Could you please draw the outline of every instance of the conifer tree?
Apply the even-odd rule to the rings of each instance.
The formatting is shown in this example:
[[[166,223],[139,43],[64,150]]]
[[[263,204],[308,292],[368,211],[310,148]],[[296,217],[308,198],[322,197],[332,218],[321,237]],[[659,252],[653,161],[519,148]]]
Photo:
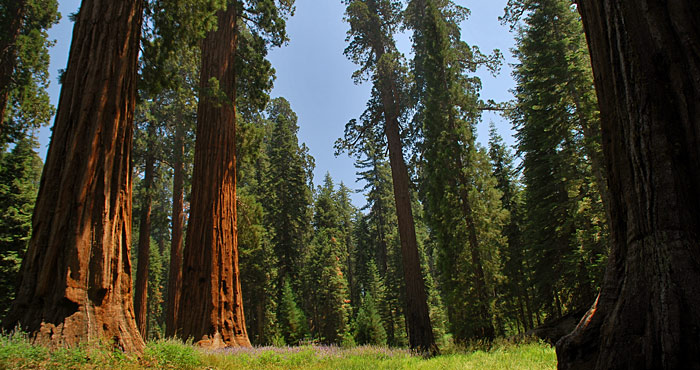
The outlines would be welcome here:
[[[0,5],[0,75],[0,146],[6,143],[21,140],[28,130],[35,129],[48,124],[55,110],[50,103],[46,89],[49,84],[49,48],[54,44],[48,37],[48,29],[59,21],[58,4],[57,0],[1,0]]]
[[[213,348],[225,346],[249,346],[243,311],[240,276],[238,266],[236,194],[236,110],[238,88],[245,86],[243,98],[248,100],[247,106],[262,108],[267,100],[266,91],[271,88],[271,66],[264,58],[268,45],[281,45],[286,39],[284,16],[291,7],[291,2],[251,2],[234,0],[225,2],[226,7],[216,12],[218,28],[208,33],[202,44],[202,62],[200,70],[200,89],[207,92],[200,97],[197,115],[197,127],[192,192],[193,196],[184,257],[181,301],[195,304],[186,310],[180,305],[177,320],[182,338],[193,338],[201,345]]]
[[[515,320],[518,333],[526,331],[534,327],[531,303],[532,299],[530,289],[532,282],[532,274],[527,263],[526,257],[525,242],[522,237],[524,218],[522,190],[511,152],[505,145],[502,138],[496,130],[495,125],[491,122],[489,142],[489,155],[497,189],[502,193],[501,202],[505,210],[509,213],[508,222],[503,229],[504,235],[507,239],[507,246],[501,250],[504,281],[500,291],[507,321]]]
[[[415,119],[419,138],[419,145],[422,155],[420,191],[425,202],[427,220],[439,251],[438,256],[441,275],[452,331],[456,340],[463,341],[475,338],[493,339],[496,334],[493,319],[494,315],[495,289],[493,276],[498,273],[498,267],[492,264],[499,243],[485,243],[485,235],[500,235],[499,206],[494,204],[495,209],[490,209],[493,189],[489,187],[491,174],[478,169],[480,158],[475,141],[475,128],[480,116],[479,92],[481,84],[477,77],[466,75],[474,72],[479,65],[485,62],[492,68],[497,68],[498,54],[488,58],[460,40],[459,23],[467,17],[469,11],[449,1],[415,0],[409,3],[407,23],[413,30],[414,53],[413,70],[418,109]]]
[[[304,252],[304,247],[310,238],[312,191],[309,186],[312,182],[313,158],[306,153],[305,146],[298,143],[297,134],[298,130],[297,117],[291,108],[289,102],[282,98],[277,98],[270,102],[266,111],[270,127],[270,132],[266,150],[269,161],[268,171],[264,174],[266,223],[273,231],[272,241],[277,259],[278,287],[282,288],[284,279],[288,279],[297,290],[299,286],[301,263]]]
[[[40,179],[42,163],[34,149],[37,144],[34,138],[30,135],[26,135],[23,139],[17,142],[11,152],[1,154],[0,161],[0,212],[1,216],[0,221],[0,321],[4,317],[10,306],[11,302],[14,298],[20,266],[25,253],[32,228],[31,218]]]
[[[346,127],[344,145],[347,149],[354,150],[359,140],[375,140],[382,137],[386,137],[394,189],[394,199],[401,250],[403,274],[405,282],[405,311],[411,349],[433,356],[438,350],[432,333],[424,281],[421,273],[419,255],[411,206],[410,181],[405,159],[403,138],[406,134],[402,129],[408,106],[406,72],[401,56],[396,48],[393,35],[399,26],[401,9],[401,2],[390,0],[345,0],[346,8],[346,19],[350,25],[348,36],[349,44],[345,51],[348,58],[362,67],[353,76],[357,82],[371,77],[373,85],[372,96],[360,123],[353,119]]]
[[[33,232],[22,267],[20,288],[3,325],[7,330],[19,325],[31,333],[37,342],[55,345],[70,345],[93,338],[110,338],[118,347],[139,352],[145,345],[135,326],[131,288],[130,248],[131,230],[131,179],[130,158],[136,89],[137,66],[143,2],[128,0],[110,1],[84,0],[76,19],[68,64],[63,80],[61,96],[33,217]]]
[[[305,314],[297,304],[297,299],[293,291],[289,280],[285,279],[282,290],[282,294],[279,303],[279,325],[281,333],[285,341],[289,345],[296,345],[308,335],[308,330]]]
[[[519,152],[522,158],[526,220],[523,236],[528,243],[526,257],[533,272],[534,297],[533,310],[546,317],[559,317],[569,312],[586,309],[594,299],[602,274],[601,270],[606,252],[606,221],[600,193],[592,168],[599,153],[589,151],[597,137],[586,137],[584,125],[594,127],[597,117],[593,102],[583,103],[577,99],[582,94],[593,95],[589,76],[587,80],[577,76],[586,71],[590,74],[585,48],[579,16],[567,0],[547,0],[523,3],[527,14],[519,37],[516,55],[521,62],[515,67],[516,89],[516,107],[513,116]]]

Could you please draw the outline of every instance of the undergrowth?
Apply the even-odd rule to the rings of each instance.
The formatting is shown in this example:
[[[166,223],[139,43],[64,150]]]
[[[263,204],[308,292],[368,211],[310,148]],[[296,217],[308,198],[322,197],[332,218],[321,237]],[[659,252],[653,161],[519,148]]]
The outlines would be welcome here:
[[[488,344],[474,343],[467,346],[448,345],[443,348],[442,355],[429,359],[414,356],[408,350],[374,346],[344,348],[333,346],[272,347],[232,348],[214,351],[203,350],[176,340],[161,340],[149,342],[141,356],[126,354],[112,347],[108,342],[96,341],[69,348],[49,349],[43,346],[33,345],[28,337],[22,334],[0,335],[0,369],[240,369],[440,369],[556,369],[556,357],[550,345],[535,341],[496,341]]]

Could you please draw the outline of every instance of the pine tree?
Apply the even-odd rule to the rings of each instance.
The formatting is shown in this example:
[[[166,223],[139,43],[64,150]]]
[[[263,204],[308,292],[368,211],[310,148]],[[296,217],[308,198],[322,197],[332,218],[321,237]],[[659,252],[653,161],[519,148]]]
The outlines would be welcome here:
[[[0,146],[6,143],[21,140],[27,131],[47,125],[55,112],[46,90],[49,84],[49,55],[48,50],[54,43],[48,39],[47,30],[60,20],[57,0],[1,0],[0,5],[0,75]]]
[[[355,339],[358,345],[363,345],[367,344],[372,345],[386,345],[386,333],[382,324],[382,321],[378,311],[375,305],[375,300],[371,291],[367,291],[364,296],[357,315],[356,322],[357,330],[356,328]]]
[[[305,152],[304,147],[298,143],[297,133],[299,128],[296,115],[285,98],[277,98],[270,102],[266,111],[271,130],[267,144],[268,170],[264,174],[266,223],[273,232],[272,240],[277,260],[278,279],[277,284],[281,290],[284,278],[288,278],[295,288],[299,289],[300,270],[305,246],[310,238],[310,210],[312,203],[312,191],[308,185],[312,183],[313,158]]]
[[[401,2],[390,0],[345,0],[346,7],[346,19],[350,25],[348,33],[349,44],[345,51],[346,56],[361,67],[353,76],[357,83],[370,77],[373,84],[372,95],[368,108],[362,116],[360,124],[354,119],[346,127],[343,145],[353,152],[359,140],[376,140],[385,136],[388,150],[394,190],[394,199],[401,250],[403,273],[405,284],[405,310],[411,348],[427,355],[435,355],[438,351],[433,335],[430,320],[424,281],[422,276],[411,205],[410,180],[404,156],[404,144],[402,139],[406,134],[402,129],[408,106],[406,71],[402,57],[395,45],[393,35],[399,26],[401,10]]]
[[[525,242],[522,237],[524,218],[523,192],[518,177],[511,152],[505,145],[495,126],[491,122],[489,142],[489,154],[494,178],[496,179],[496,188],[502,193],[501,202],[504,208],[509,214],[508,222],[503,229],[504,235],[507,239],[507,246],[503,248],[501,256],[502,260],[504,281],[500,290],[500,301],[503,302],[507,323],[514,321],[519,334],[534,327],[531,303],[532,298],[530,288],[532,281],[532,275],[527,263],[526,257]]]
[[[15,295],[17,280],[22,259],[24,256],[31,233],[32,226],[31,219],[41,174],[42,162],[34,150],[37,144],[33,137],[27,135],[17,142],[11,152],[2,154],[0,158],[0,214],[4,215],[0,219],[0,321],[5,316]]]
[[[486,57],[460,39],[459,22],[467,18],[468,10],[449,1],[415,0],[409,3],[407,24],[413,29],[414,52],[413,71],[416,81],[417,113],[414,119],[417,123],[420,149],[422,154],[420,191],[425,202],[427,220],[439,251],[439,267],[452,331],[456,340],[463,341],[475,338],[494,339],[497,329],[494,322],[495,278],[500,268],[494,263],[500,243],[495,236],[499,235],[503,217],[499,205],[495,204],[490,171],[482,171],[483,159],[475,143],[475,128],[480,116],[479,92],[481,85],[479,78],[467,76],[486,60],[491,68],[496,68],[498,55]]]
[[[310,330],[314,338],[326,344],[341,344],[349,334],[348,319],[350,311],[346,280],[341,269],[340,251],[342,247],[337,237],[337,229],[318,229],[310,247],[307,259],[304,263],[305,295],[305,302],[306,310],[310,324]]]
[[[306,318],[302,310],[298,307],[296,297],[289,282],[286,278],[283,284],[281,297],[279,303],[279,325],[281,333],[285,341],[289,345],[296,345],[308,335],[308,331]]]
[[[596,137],[586,137],[586,128],[582,125],[594,126],[597,118],[593,102],[583,103],[577,98],[584,93],[592,95],[591,81],[578,77],[588,69],[584,40],[578,15],[567,0],[548,0],[524,3],[529,11],[519,37],[516,55],[521,62],[515,67],[516,89],[516,108],[513,115],[519,152],[522,158],[526,220],[523,236],[527,243],[529,266],[533,271],[534,298],[533,305],[537,315],[556,318],[567,313],[587,308],[594,300],[606,251],[606,223],[600,193],[593,172],[594,159],[600,154],[589,151]]]

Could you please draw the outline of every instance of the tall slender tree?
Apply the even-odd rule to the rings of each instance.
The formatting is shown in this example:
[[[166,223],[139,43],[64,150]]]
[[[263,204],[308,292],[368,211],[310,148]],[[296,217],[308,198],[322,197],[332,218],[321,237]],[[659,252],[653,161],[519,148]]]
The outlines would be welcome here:
[[[444,288],[448,297],[448,309],[453,333],[457,340],[480,338],[492,339],[495,335],[492,307],[494,299],[494,287],[488,283],[488,276],[485,246],[480,235],[489,230],[479,230],[481,225],[501,230],[497,218],[485,223],[479,218],[488,216],[477,213],[479,198],[490,197],[490,189],[478,190],[475,127],[480,118],[479,101],[480,80],[466,73],[474,73],[482,59],[496,65],[498,55],[489,59],[467,45],[460,37],[459,23],[467,18],[468,10],[449,1],[414,0],[409,3],[407,23],[413,30],[414,53],[413,68],[416,84],[416,95],[418,100],[417,125],[420,132],[420,145],[423,161],[421,168],[421,193],[425,200],[427,218],[438,245]],[[467,269],[466,279],[455,279],[454,274],[461,269]],[[460,257],[468,257],[469,263],[459,261]],[[457,301],[468,301],[460,305]]]
[[[689,0],[672,1],[580,0],[578,6],[588,41],[600,108],[606,172],[611,196],[609,208],[611,251],[601,290],[596,302],[572,333],[556,344],[560,369],[700,369],[700,342],[698,338],[700,295],[700,195],[700,75],[699,46],[700,2]]]
[[[346,146],[352,147],[357,143],[357,139],[374,131],[383,132],[388,147],[394,190],[394,200],[396,208],[406,291],[406,316],[411,348],[427,355],[435,355],[438,351],[433,335],[424,283],[421,272],[415,228],[411,206],[410,180],[403,152],[401,125],[407,111],[407,93],[405,77],[406,73],[392,35],[400,25],[401,2],[390,0],[345,0],[346,8],[346,19],[350,25],[348,33],[349,46],[345,49],[345,54],[362,68],[354,74],[357,82],[370,76],[373,84],[372,95],[368,110],[363,114],[364,119],[361,125],[353,120],[346,128]],[[375,134],[373,138],[381,137]]]
[[[29,331],[36,342],[58,345],[68,345],[95,338],[107,338],[125,350],[141,350],[144,345],[135,324],[131,292],[130,240],[131,236],[131,188],[130,158],[136,89],[137,61],[143,2],[131,0],[108,1],[84,0],[76,19],[68,65],[64,75],[60,101],[33,218],[33,234],[23,263],[21,280],[17,296],[4,323],[5,328],[10,329],[18,325]]]

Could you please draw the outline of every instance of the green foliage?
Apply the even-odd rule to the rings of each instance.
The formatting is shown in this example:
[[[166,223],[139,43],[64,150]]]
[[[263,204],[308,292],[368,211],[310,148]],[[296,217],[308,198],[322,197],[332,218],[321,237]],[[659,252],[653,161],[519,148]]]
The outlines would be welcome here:
[[[341,344],[348,333],[348,318],[350,311],[347,289],[347,282],[341,268],[341,244],[337,238],[338,232],[334,229],[322,229],[317,231],[316,235],[310,246],[310,250],[304,263],[304,304],[310,323],[311,334],[322,343],[329,344]]]
[[[310,224],[312,197],[310,185],[312,182],[313,160],[304,144],[299,145],[297,137],[298,127],[296,114],[292,110],[287,100],[278,98],[271,102],[266,111],[270,129],[270,133],[266,140],[266,150],[269,166],[263,175],[265,178],[261,184],[261,194],[265,199],[264,203],[266,223],[274,232],[272,239],[278,264],[279,288],[283,278],[288,277],[297,290],[300,276],[299,270],[304,248],[308,241],[311,233]]]
[[[568,312],[588,308],[593,301],[602,275],[602,266],[606,256],[607,232],[600,192],[604,179],[594,175],[600,166],[597,161],[600,155],[598,117],[587,50],[578,14],[567,0],[523,2],[524,23],[519,30],[517,56],[520,62],[515,66],[516,90],[516,108],[512,116],[517,133],[518,151],[522,157],[525,211],[524,237],[527,242],[526,258],[533,273],[534,309],[539,316],[556,317]],[[518,13],[519,9],[511,9],[512,14]]]
[[[17,142],[11,152],[0,153],[0,213],[3,217],[0,217],[0,319],[4,317],[14,297],[21,262],[31,236],[32,222],[32,215],[38,190],[42,167],[42,161],[34,150],[36,143],[34,137],[26,136]]]
[[[0,44],[5,45],[11,36],[6,33],[11,31],[12,12],[8,10],[24,4],[20,26],[20,32],[15,43],[7,46],[2,52],[10,52],[15,55],[11,59],[15,64],[11,66],[3,66],[3,70],[8,67],[12,73],[9,84],[0,88],[0,93],[9,92],[7,110],[4,117],[0,117],[0,147],[9,142],[16,142],[29,132],[40,127],[48,124],[54,113],[54,107],[50,104],[50,100],[46,89],[49,84],[49,54],[48,50],[55,42],[48,39],[48,29],[59,21],[58,2],[54,0],[27,0],[20,2],[16,0],[1,0],[0,5]]]
[[[285,279],[279,304],[279,324],[281,333],[287,345],[296,345],[308,335],[308,330],[305,316],[303,312],[297,305],[297,299],[288,280]]]
[[[190,345],[185,345],[175,340],[157,340],[159,341],[148,342],[144,354],[144,361],[153,365],[153,367],[165,369],[165,368],[176,369],[194,369],[199,368],[202,364],[201,354],[195,348]]]
[[[356,319],[356,328],[355,339],[358,344],[363,345],[367,344],[374,345],[386,345],[386,332],[384,328],[378,311],[375,305],[374,299],[371,292],[367,292],[363,298]]]
[[[224,369],[242,368],[287,369],[317,369],[322,368],[345,369],[368,369],[375,368],[410,369],[556,369],[556,355],[553,348],[546,344],[535,342],[512,343],[508,342],[495,343],[489,350],[475,350],[455,349],[448,354],[427,360],[417,356],[413,356],[406,350],[374,346],[365,346],[349,348],[331,347],[280,347],[234,348],[222,351],[210,352],[202,351],[191,345],[172,340],[149,342],[143,355],[139,357],[124,354],[105,343],[99,343],[67,349],[51,350],[41,346],[31,344],[28,338],[22,335],[1,335],[0,340],[0,368],[15,369],[26,368],[77,369],[195,369],[211,368]]]
[[[460,39],[459,22],[465,19],[469,11],[449,1],[415,0],[410,2],[407,12],[406,24],[412,29],[415,55],[412,65],[415,78],[414,92],[417,103],[417,112],[414,118],[417,143],[422,155],[419,190],[424,201],[426,220],[430,228],[431,239],[437,250],[437,264],[451,329],[456,340],[494,337],[497,319],[495,292],[500,270],[498,255],[504,241],[501,236],[501,229],[506,216],[500,205],[500,195],[491,176],[491,170],[483,152],[475,143],[475,127],[480,118],[479,107],[485,104],[479,100],[480,79],[472,75],[478,66],[485,64],[496,70],[499,62],[497,52],[491,57],[483,56],[477,48],[472,48]]]

